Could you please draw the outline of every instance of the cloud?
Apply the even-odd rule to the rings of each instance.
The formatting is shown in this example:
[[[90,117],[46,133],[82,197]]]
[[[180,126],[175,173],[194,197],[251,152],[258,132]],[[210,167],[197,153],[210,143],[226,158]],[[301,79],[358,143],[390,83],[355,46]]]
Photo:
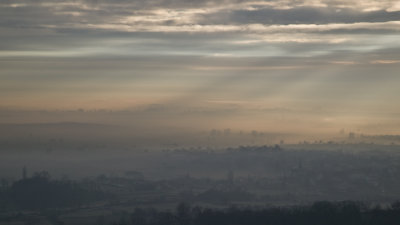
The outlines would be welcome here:
[[[42,0],[25,0],[17,1],[5,0],[0,3],[0,57],[20,57],[24,56],[35,57],[73,57],[106,55],[111,56],[164,55],[233,56],[237,57],[280,56],[313,56],[338,51],[348,50],[356,52],[365,52],[397,47],[400,29],[400,12],[396,11],[398,4],[393,1],[358,0],[348,1],[337,0],[333,1],[316,0],[298,1],[281,0],[259,1],[225,0],[216,1],[206,0],[152,0],[146,1],[132,0],[60,0],[56,1]]]
[[[359,6],[355,7],[340,1],[333,5],[331,1],[305,1],[301,4],[297,1],[184,1],[180,0],[158,1],[93,1],[89,0],[75,1],[35,1],[24,0],[17,4],[13,1],[3,1],[0,5],[1,27],[55,29],[60,27],[67,28],[91,29],[96,28],[126,31],[133,31],[142,30],[154,32],[161,27],[163,32],[176,31],[189,32],[206,27],[215,27],[215,32],[222,30],[232,30],[231,26],[251,24],[285,25],[290,24],[311,24],[375,22],[384,22],[400,20],[400,12],[392,10],[398,5],[381,3],[381,8],[372,11],[365,8],[379,5],[374,1],[367,1],[371,4],[364,4],[357,2]]]
[[[332,8],[301,7],[299,8],[279,9],[271,8],[265,8],[249,10],[245,10],[241,9],[232,11],[230,10],[219,11],[211,14],[204,14],[201,20],[201,23],[208,23],[225,24],[229,23],[248,24],[317,24],[340,23],[378,22],[396,21],[400,19],[400,12],[396,11],[390,12],[383,10],[365,12],[355,8],[349,9],[348,8],[342,9],[334,7]]]
[[[373,64],[400,64],[400,60],[375,60],[370,62]]]

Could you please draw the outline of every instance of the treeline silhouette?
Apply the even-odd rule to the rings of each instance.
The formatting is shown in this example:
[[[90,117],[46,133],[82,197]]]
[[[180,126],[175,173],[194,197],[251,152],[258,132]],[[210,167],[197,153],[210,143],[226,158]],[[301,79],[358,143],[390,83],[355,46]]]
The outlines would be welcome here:
[[[75,207],[105,198],[106,194],[99,190],[82,186],[75,182],[68,180],[51,180],[49,175],[46,171],[35,173],[31,178],[24,178],[13,183],[11,186],[0,191],[0,209],[25,209],[34,210],[50,208],[71,207]]]
[[[324,202],[317,202],[309,206],[276,207],[274,208],[259,208],[245,207],[243,208],[233,207],[226,209],[216,209],[196,207],[191,207],[186,204],[179,204],[174,212],[158,211],[154,209],[143,209],[139,208],[130,214],[121,216],[118,222],[109,222],[113,225],[264,225],[268,224],[275,225],[374,225],[396,225],[400,224],[400,201],[384,208],[378,206],[370,207],[362,203],[349,201],[337,202]]]

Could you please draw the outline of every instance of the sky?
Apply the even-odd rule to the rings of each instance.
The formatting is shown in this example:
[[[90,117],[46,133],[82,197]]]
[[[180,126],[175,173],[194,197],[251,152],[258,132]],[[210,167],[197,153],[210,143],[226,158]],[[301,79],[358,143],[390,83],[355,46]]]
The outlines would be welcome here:
[[[392,0],[308,0],[304,1],[288,0],[245,1],[237,0],[146,0],[1,0],[0,8],[0,110],[7,112],[58,111],[80,109],[84,111],[99,110],[128,111],[135,112],[126,120],[132,123],[146,116],[147,126],[154,127],[166,123],[189,127],[251,129],[285,132],[337,132],[344,129],[374,134],[399,134],[400,120],[400,106],[397,102],[400,96],[400,2]],[[44,117],[16,114],[1,119],[0,123],[44,122]],[[71,121],[76,117],[60,116],[50,121]]]

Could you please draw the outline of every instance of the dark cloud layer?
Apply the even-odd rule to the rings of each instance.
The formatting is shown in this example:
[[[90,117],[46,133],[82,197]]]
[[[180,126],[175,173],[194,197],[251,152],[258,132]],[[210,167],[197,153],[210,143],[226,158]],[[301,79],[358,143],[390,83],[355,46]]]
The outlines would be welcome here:
[[[12,28],[56,28],[56,27],[89,29],[96,25],[110,24],[132,26],[133,28],[138,25],[171,25],[182,24],[191,25],[195,24],[204,25],[254,24],[316,24],[339,23],[378,22],[396,21],[400,19],[400,11],[390,11],[384,8],[367,11],[362,7],[344,7],[340,5],[327,5],[323,7],[304,4],[298,7],[291,2],[284,4],[277,4],[281,1],[257,1],[253,3],[244,1],[165,1],[96,1],[92,0],[72,1],[32,1],[26,0],[24,1],[1,1],[0,6],[0,26]],[[268,6],[260,3],[270,3]]]
[[[246,24],[250,23],[271,24],[318,24],[341,23],[375,22],[383,22],[400,20],[400,12],[388,12],[384,10],[365,12],[354,9],[323,8],[300,7],[301,8],[283,9],[271,9],[271,8],[256,10],[239,10],[226,12],[226,14],[220,12],[209,15],[204,15],[203,23],[209,23],[210,21],[213,23],[223,24],[232,23]]]

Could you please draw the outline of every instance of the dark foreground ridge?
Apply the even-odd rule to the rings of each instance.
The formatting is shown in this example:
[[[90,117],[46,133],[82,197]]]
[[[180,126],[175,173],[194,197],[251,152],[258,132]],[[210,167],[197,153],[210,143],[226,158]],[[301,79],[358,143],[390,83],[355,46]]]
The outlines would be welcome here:
[[[126,211],[122,211],[97,217],[97,219],[92,221],[74,221],[73,223],[63,222],[58,210],[49,210],[43,211],[35,216],[20,213],[13,216],[4,217],[0,218],[0,224],[19,221],[23,224],[42,224],[42,222],[61,225],[70,224],[124,225],[264,225],[268,224],[275,225],[307,225],[311,224],[318,225],[398,225],[400,221],[400,202],[396,202],[390,205],[384,207],[378,206],[368,206],[360,202],[346,201],[336,202],[320,201],[310,205],[304,206],[276,207],[238,207],[232,206],[228,208],[208,208],[196,206],[192,207],[184,203],[179,203],[174,211],[158,210],[154,208],[137,208],[131,212]]]
[[[389,204],[375,204],[356,201],[319,201],[312,204],[296,205],[280,207],[276,206],[254,206],[234,205],[225,207],[199,206],[191,206],[185,203],[179,203],[175,209],[170,209],[143,206],[134,208],[129,207],[117,209],[124,205],[115,203],[114,196],[100,191],[97,186],[65,180],[51,180],[47,172],[39,172],[30,178],[26,177],[13,183],[10,187],[0,191],[0,224],[54,224],[63,225],[76,224],[117,225],[265,225],[269,224],[276,225],[320,225],[400,225],[400,201]],[[94,216],[89,216],[96,209],[102,211]],[[107,204],[101,202],[111,201]]]
[[[398,225],[400,221],[400,202],[394,203],[390,206],[386,208],[375,207],[370,208],[362,203],[347,201],[341,202],[317,202],[309,206],[296,206],[280,208],[237,208],[233,207],[226,209],[214,209],[195,207],[191,207],[185,204],[179,204],[175,212],[163,212],[152,209],[137,209],[127,217],[122,216],[119,222],[111,223],[115,225],[123,225],[127,224],[138,225],[234,225],[263,225],[267,224],[280,225],[307,225],[311,224],[332,225],[360,225],[373,224]]]

